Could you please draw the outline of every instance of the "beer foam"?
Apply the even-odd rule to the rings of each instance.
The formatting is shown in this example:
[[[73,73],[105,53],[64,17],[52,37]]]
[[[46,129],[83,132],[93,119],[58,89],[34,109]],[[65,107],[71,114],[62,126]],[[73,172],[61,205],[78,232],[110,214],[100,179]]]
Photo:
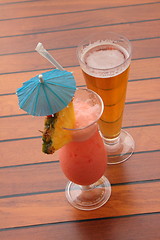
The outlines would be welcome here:
[[[123,53],[122,54],[119,50],[113,49],[111,50],[109,49],[105,50],[100,50],[92,52],[87,56],[85,60],[88,66],[94,68],[103,69],[107,69],[115,67],[123,63],[125,59]]]
[[[119,74],[127,69],[130,63],[130,61],[129,54],[127,50],[121,46],[115,43],[114,44],[112,40],[98,40],[97,42],[91,43],[83,48],[81,51],[81,57],[82,63],[80,63],[81,66],[84,72],[94,77],[98,77],[103,78],[117,76],[115,75]]]

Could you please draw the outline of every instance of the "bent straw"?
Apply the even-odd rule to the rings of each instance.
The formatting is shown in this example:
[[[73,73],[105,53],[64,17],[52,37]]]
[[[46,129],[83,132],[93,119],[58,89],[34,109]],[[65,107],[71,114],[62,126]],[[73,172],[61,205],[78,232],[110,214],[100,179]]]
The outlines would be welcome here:
[[[42,44],[42,43],[39,42],[36,47],[35,49],[38,53],[44,57],[50,62],[58,69],[60,70],[64,70],[64,68],[51,56],[49,52],[46,51],[46,48],[45,50]]]

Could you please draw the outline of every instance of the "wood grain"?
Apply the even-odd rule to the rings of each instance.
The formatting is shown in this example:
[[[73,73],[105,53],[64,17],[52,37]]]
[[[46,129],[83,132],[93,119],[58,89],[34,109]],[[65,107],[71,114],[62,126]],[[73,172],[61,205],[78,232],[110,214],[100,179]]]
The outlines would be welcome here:
[[[29,71],[37,70],[49,68],[54,68],[49,62],[37,53],[33,52],[34,53],[29,53],[14,55],[15,54],[11,55],[0,56],[1,66],[1,73],[4,74],[10,72]],[[133,48],[137,49],[133,52],[133,59],[159,57],[160,55],[160,50],[157,50],[160,43],[160,39],[154,39],[153,41],[152,39],[152,44],[149,51],[147,46],[151,44],[151,40],[147,40],[143,41],[133,42]],[[50,52],[64,68],[71,66],[79,65],[76,55],[76,48],[67,48],[69,49],[55,50],[50,51]],[[10,67],[8,69],[8,67],[9,62],[10,63]]]
[[[55,161],[58,160],[57,153],[57,152],[52,155],[47,155],[43,153],[42,152],[42,142],[40,138],[36,139],[32,138],[30,139],[21,139],[18,141],[11,141],[1,142],[0,144],[2,151],[0,165],[3,166],[22,164],[36,163],[41,162]]]
[[[19,139],[12,141],[13,140],[2,142],[0,143],[1,147],[1,160],[0,162],[1,166],[32,163],[47,161],[58,160],[57,155],[53,154],[54,155],[47,155],[41,152],[41,140],[39,137],[38,139],[34,138],[29,139],[21,138],[23,139]],[[160,126],[145,126],[147,127],[130,128],[126,130],[132,135],[135,140],[136,145],[135,150],[136,152],[151,151],[159,150],[160,143],[159,140],[159,134],[157,134],[160,130]]]
[[[79,29],[72,30],[71,33],[73,37],[70,37],[69,31],[54,32],[44,33],[46,34],[40,33],[36,33],[38,34],[32,35],[14,36],[6,38],[0,38],[0,44],[4,47],[0,49],[0,54],[10,54],[14,53],[15,54],[29,52],[33,52],[38,42],[40,41],[44,44],[45,48],[54,50],[62,48],[73,47],[78,45],[82,39],[84,39],[89,35],[97,32],[97,34],[102,31],[114,31],[124,35],[130,39],[135,41],[139,39],[146,39],[151,38],[158,37],[159,27],[159,20],[149,22],[133,23],[120,24],[110,26],[98,27]]]
[[[8,117],[0,119],[1,125],[0,124],[1,131],[0,136],[0,140],[15,139],[20,138],[31,137],[40,136],[42,135],[40,131],[43,131],[44,127],[44,117],[35,117],[28,115],[20,115],[18,116]],[[160,124],[159,120],[160,118],[160,106],[159,101],[155,101],[157,102],[151,102],[132,104],[127,104],[125,108],[124,118],[123,125],[125,127],[133,127],[138,125],[159,124]],[[25,126],[24,124],[25,121]]]
[[[62,0],[59,2],[54,1],[50,0],[46,1],[44,0],[36,1],[38,0],[32,1],[20,1],[21,4],[16,4],[17,0],[5,0],[1,0],[0,2],[1,6],[0,10],[1,19],[19,18],[23,18],[31,16],[47,15],[52,14],[62,13],[76,11],[84,11],[88,9],[97,9],[104,8],[121,7],[130,5],[130,3],[124,0],[116,0],[118,1],[112,3],[108,2],[107,3],[102,0],[97,1],[95,0],[84,1],[84,0],[79,1],[75,1],[69,0],[68,1]],[[133,5],[139,4],[150,4],[156,2],[153,0],[135,0]],[[15,2],[15,5],[11,4],[11,3]],[[10,4],[6,4],[6,3],[10,3]]]
[[[147,101],[147,102],[151,101],[155,99],[160,99],[159,93],[160,89],[160,87],[159,80],[155,79],[156,80],[137,81],[129,82],[128,86],[126,102],[126,111],[132,111],[133,108],[136,111],[133,104],[128,106],[129,103],[132,103],[132,101],[136,102]],[[25,110],[19,109],[17,95],[14,94],[9,96],[5,95],[0,98],[0,103],[1,107],[0,112],[0,116],[8,116],[26,114]],[[157,108],[158,109],[153,109],[151,110],[156,112],[155,113],[151,113],[155,116],[159,117],[158,111],[159,103],[153,102],[154,103],[150,102],[151,106],[147,106],[151,108],[152,108],[152,103],[153,105],[155,104]],[[137,107],[141,109],[142,108],[144,107],[144,112],[146,111],[145,107],[145,103],[141,105],[137,105]],[[35,124],[35,120],[34,119],[30,117],[31,121]],[[146,122],[149,119],[145,119],[146,116],[143,117]],[[158,119],[155,119],[156,122],[158,122]],[[14,122],[14,118],[12,118],[12,121]],[[10,121],[9,119],[7,120],[6,118],[6,121]],[[133,115],[131,112],[131,116]],[[5,119],[1,121],[5,121]],[[43,116],[42,119],[44,119]],[[40,120],[36,121],[39,122],[39,121]],[[136,91],[136,96],[135,94]]]
[[[0,21],[0,29],[1,27],[0,37],[6,37],[20,35],[30,34],[34,34],[39,32],[43,33],[53,31],[59,31],[78,28],[79,29],[89,27],[104,25],[113,25],[119,23],[141,21],[146,21],[146,12],[147,14],[147,21],[159,18],[159,3],[156,8],[155,4],[149,5],[129,6],[126,8],[122,8],[102,9],[98,11],[88,11],[72,13],[69,13],[66,18],[66,14],[62,15],[57,15],[39,16],[38,19],[33,17],[34,18],[24,18],[23,21],[19,19],[15,19],[11,21]],[[86,21],[82,21],[83,18]],[[94,23],[96,18],[96,24]],[[48,22],[50,23],[48,26]]]
[[[134,214],[138,214],[156,212],[159,210],[160,198],[160,192],[156,190],[160,187],[160,182],[154,182],[148,183],[126,185],[116,186],[112,186],[112,194],[110,199],[107,204],[100,208],[100,209],[88,212],[78,210],[69,205],[65,197],[64,192],[59,192],[47,194],[42,194],[30,196],[0,199],[0,210],[4,221],[0,220],[0,228],[6,228],[22,226],[35,225],[40,224],[43,220],[43,224],[60,222],[87,219],[92,219],[118,216]],[[61,214],[63,211],[63,215]]]
[[[25,165],[21,162],[22,165],[16,166],[5,168],[0,168],[0,172],[1,180],[0,178],[1,192],[0,199],[4,197],[13,197],[17,195],[23,196],[23,194],[28,195],[32,195],[45,192],[52,192],[57,191],[64,190],[67,180],[62,171],[60,165],[58,161],[54,162],[52,158],[52,162],[41,162],[41,164],[37,164]],[[105,176],[108,178],[112,185],[118,185],[126,183],[132,183],[140,181],[146,181],[149,179],[153,181],[160,178],[159,169],[159,165],[160,149],[159,151],[147,152],[135,154],[133,155],[131,160],[127,161],[123,164],[115,165],[114,167],[107,165]],[[57,154],[57,160],[59,159]]]
[[[154,20],[156,21],[127,24],[116,25],[104,27],[97,27],[80,29],[76,29],[71,31],[72,35],[72,39],[68,31],[56,32],[51,32],[43,34],[42,33],[38,33],[34,35],[28,35],[5,38],[0,38],[0,44],[4,47],[0,49],[0,54],[9,54],[14,53],[14,54],[22,52],[23,53],[28,51],[33,52],[38,42],[42,42],[47,49],[67,48],[77,46],[81,40],[86,38],[89,34],[93,34],[96,30],[97,34],[101,31],[114,31],[124,35],[130,39],[136,40],[137,39],[141,39],[157,37],[159,36],[158,31],[159,33],[159,20]],[[153,26],[154,23],[154,28]]]
[[[75,235],[77,240],[82,240],[80,239],[88,240],[97,239],[104,240],[102,239],[113,240],[117,240],[117,232],[118,234],[118,240],[126,240],[130,239],[143,240],[141,239],[149,240],[153,239],[155,240],[159,240],[160,234],[157,224],[160,220],[160,214],[152,214],[146,214],[117,218],[102,219],[71,222],[66,223],[52,224],[47,224],[42,226],[38,226],[23,228],[24,227],[14,230],[9,230],[0,232],[0,237],[4,240],[14,240],[16,237],[16,240],[28,240],[28,238],[32,238],[34,236],[35,239],[41,240],[45,240],[50,238],[60,240],[64,237],[65,232],[65,239],[75,240]]]
[[[134,61],[132,61],[129,78],[131,80],[146,79],[150,78],[151,79],[155,78],[159,78],[159,79],[156,79],[156,82],[159,83],[160,75],[159,74],[159,68],[160,58],[150,58],[148,59],[141,59]],[[33,71],[35,72],[30,72],[28,69],[28,72],[17,73],[7,74],[0,76],[0,84],[2,91],[4,94],[9,93],[15,93],[17,89],[18,88],[22,86],[22,83],[28,80],[38,74],[40,74],[38,70]],[[85,83],[80,67],[71,67],[73,68],[68,68],[65,70],[73,72],[73,76],[74,75],[76,80],[77,86],[81,85],[85,85]],[[129,83],[128,88],[131,87]],[[136,97],[136,94],[134,94],[134,97]],[[154,90],[156,91],[156,87]],[[42,68],[41,71],[42,73]]]

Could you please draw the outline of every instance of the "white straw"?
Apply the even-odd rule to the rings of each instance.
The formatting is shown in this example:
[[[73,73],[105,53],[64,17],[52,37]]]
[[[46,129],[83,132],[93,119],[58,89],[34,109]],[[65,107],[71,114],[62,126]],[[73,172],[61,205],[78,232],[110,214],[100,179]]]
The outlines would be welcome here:
[[[45,50],[42,44],[42,43],[39,42],[36,47],[35,49],[38,53],[44,57],[50,62],[58,69],[60,70],[64,70],[64,68],[51,56],[49,52],[46,51],[46,48]]]

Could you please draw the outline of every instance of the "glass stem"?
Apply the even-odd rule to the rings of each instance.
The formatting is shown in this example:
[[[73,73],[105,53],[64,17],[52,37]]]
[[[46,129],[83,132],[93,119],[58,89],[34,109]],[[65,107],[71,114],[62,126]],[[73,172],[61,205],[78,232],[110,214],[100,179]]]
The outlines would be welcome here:
[[[92,186],[94,185],[88,185],[84,186],[85,185],[81,186],[82,190],[85,191],[91,190],[93,187]]]

